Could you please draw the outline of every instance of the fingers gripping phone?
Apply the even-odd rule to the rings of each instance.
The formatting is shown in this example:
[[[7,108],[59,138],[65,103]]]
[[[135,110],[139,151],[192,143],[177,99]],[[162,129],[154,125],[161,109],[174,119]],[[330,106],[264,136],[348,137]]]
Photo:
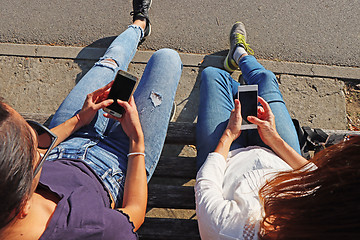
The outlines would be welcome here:
[[[108,99],[113,99],[114,101],[111,105],[105,108],[104,107],[104,111],[116,117],[121,118],[125,111],[125,109],[117,103],[117,99],[124,101],[129,101],[130,98],[133,94],[137,86],[139,81],[137,77],[130,74],[122,70],[119,70],[116,75],[108,96]]]
[[[242,123],[241,130],[253,129],[257,129],[257,125],[250,123],[247,119],[248,116],[257,116],[258,96],[258,85],[243,85],[238,87],[238,98],[240,102],[241,106]]]

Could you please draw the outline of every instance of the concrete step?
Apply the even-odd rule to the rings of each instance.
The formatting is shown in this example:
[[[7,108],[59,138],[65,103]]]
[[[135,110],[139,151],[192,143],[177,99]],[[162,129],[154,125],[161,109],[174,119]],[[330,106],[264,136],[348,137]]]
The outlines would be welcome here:
[[[54,112],[69,92],[94,63],[104,52],[105,48],[90,48],[36,45],[8,44],[2,43],[0,47],[0,95],[19,112],[28,112],[45,113]],[[319,65],[313,64],[259,60],[260,63],[277,75],[283,95],[291,116],[298,119],[302,125],[327,129],[346,129],[346,112],[343,79],[357,79],[360,74],[360,68]],[[201,71],[208,66],[222,67],[224,56],[213,55],[185,54],[180,54],[184,67],[175,100],[177,105],[177,110],[174,121],[189,122],[196,122],[199,94],[199,87]],[[129,71],[140,77],[153,51],[138,51],[129,67]],[[232,75],[235,80],[240,77],[240,72],[236,72]]]

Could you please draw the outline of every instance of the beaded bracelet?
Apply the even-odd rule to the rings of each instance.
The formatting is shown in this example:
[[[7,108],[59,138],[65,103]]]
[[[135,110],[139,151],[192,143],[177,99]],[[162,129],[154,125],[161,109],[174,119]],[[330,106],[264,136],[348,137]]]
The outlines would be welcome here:
[[[127,157],[135,155],[143,155],[145,158],[145,153],[139,152],[135,152],[127,154]]]

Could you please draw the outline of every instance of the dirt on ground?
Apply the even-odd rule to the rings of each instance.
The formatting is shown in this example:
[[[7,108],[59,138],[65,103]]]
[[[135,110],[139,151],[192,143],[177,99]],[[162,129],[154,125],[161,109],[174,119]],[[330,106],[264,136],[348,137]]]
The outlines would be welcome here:
[[[348,129],[354,131],[360,131],[360,82],[345,82],[345,87],[346,107],[347,111]]]

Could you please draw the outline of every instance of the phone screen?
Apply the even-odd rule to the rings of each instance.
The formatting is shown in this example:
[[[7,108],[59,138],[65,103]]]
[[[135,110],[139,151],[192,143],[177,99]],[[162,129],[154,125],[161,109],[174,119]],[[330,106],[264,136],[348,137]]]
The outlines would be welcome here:
[[[246,86],[241,86],[240,85],[238,95],[239,93],[239,99],[241,106],[242,124],[244,127],[244,129],[249,128],[249,129],[253,128],[257,127],[255,126],[250,127],[249,125],[255,125],[251,123],[247,120],[248,115],[249,116],[257,116],[257,112],[258,100],[257,101],[258,96],[257,85],[248,85]]]
[[[116,77],[108,95],[108,99],[113,99],[114,101],[111,105],[107,107],[107,108],[112,110],[120,114],[124,114],[124,108],[117,104],[117,99],[119,99],[123,101],[128,101],[134,88],[136,84],[136,81],[123,75],[119,72]]]

